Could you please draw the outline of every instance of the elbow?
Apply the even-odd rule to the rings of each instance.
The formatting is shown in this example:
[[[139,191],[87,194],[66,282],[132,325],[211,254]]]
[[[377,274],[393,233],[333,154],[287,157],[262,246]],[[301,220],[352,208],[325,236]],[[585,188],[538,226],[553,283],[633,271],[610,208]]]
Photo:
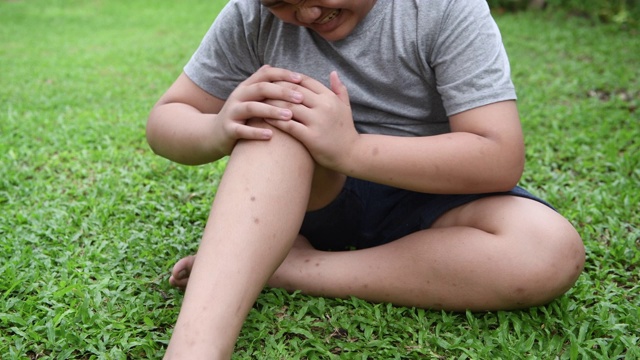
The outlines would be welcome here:
[[[511,158],[504,161],[500,166],[500,170],[495,173],[500,175],[495,179],[496,188],[495,191],[498,192],[503,192],[512,190],[516,186],[517,186],[523,174],[524,170],[525,160],[524,161],[524,155]]]
[[[153,125],[153,121],[151,117],[147,120],[145,136],[146,136],[147,143],[152,151],[156,154],[159,155],[157,146],[156,145],[156,136]]]
[[[522,174],[520,171],[519,175],[515,170],[511,172],[506,174],[497,182],[495,192],[506,192],[511,190],[518,185]]]
[[[160,120],[160,114],[157,109],[159,108],[157,103],[151,110],[147,119],[145,131],[145,135],[147,143],[154,154],[165,157],[162,146],[163,140],[162,142],[163,132],[162,123]]]

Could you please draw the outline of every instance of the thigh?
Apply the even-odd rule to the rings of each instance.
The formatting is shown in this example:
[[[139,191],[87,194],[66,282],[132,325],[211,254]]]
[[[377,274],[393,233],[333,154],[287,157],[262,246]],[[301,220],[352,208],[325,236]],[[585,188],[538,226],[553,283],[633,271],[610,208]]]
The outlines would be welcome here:
[[[335,200],[342,190],[346,180],[346,176],[342,174],[326,168],[316,163],[315,165],[309,202],[307,207],[307,211],[314,211],[325,207]]]
[[[506,195],[495,195],[481,198],[447,211],[433,223],[432,228],[469,227],[499,236],[509,241],[515,250],[518,244],[526,246],[554,248],[556,244],[567,242],[573,245],[580,239],[572,224],[559,213],[544,203],[531,199],[518,196]],[[582,249],[581,240],[578,248]]]
[[[523,226],[527,218],[536,218],[536,213],[549,211],[554,212],[551,208],[530,199],[521,199],[517,197],[508,195],[497,195],[479,198],[451,209],[440,215],[432,224],[431,228],[443,228],[459,226],[463,226],[475,228],[491,233],[495,233],[504,227],[514,227],[516,223]]]
[[[491,256],[493,265],[504,271],[500,278],[504,283],[515,289],[523,289],[522,283],[529,289],[536,289],[547,301],[567,291],[575,282],[584,267],[585,257],[585,249],[580,236],[572,224],[559,213],[548,206],[535,200],[514,196],[492,196],[480,199],[448,211],[433,224],[433,229],[476,229],[490,235],[493,240],[489,243],[476,244],[474,240],[469,238],[471,246],[480,246],[474,250],[477,256]],[[490,249],[488,254],[485,249]]]

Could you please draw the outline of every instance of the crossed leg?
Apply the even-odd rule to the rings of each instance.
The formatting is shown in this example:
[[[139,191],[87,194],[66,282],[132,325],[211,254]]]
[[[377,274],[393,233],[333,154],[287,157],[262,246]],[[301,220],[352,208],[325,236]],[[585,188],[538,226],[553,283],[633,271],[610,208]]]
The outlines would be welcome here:
[[[518,309],[544,304],[563,294],[574,284],[583,269],[585,254],[581,239],[570,223],[548,207],[532,200],[510,196],[497,196],[478,200],[450,211],[437,220],[432,228],[415,233],[388,244],[368,249],[344,252],[323,252],[315,249],[300,235],[286,258],[268,282],[269,286],[301,291],[311,295],[343,298],[353,296],[374,302],[388,302],[400,305],[457,311],[470,310],[481,311]],[[177,287],[184,287],[189,280],[188,271],[195,257],[189,256],[176,263],[170,282]]]
[[[229,358],[245,317],[265,284],[315,295],[334,297],[354,296],[370,301],[448,310],[491,310],[520,308],[543,304],[562,294],[576,281],[584,262],[584,249],[579,236],[569,222],[547,207],[534,201],[510,196],[499,196],[481,199],[452,210],[442,216],[432,228],[415,233],[388,244],[368,249],[346,252],[324,252],[313,249],[303,237],[297,235],[306,209],[320,207],[336,195],[342,184],[341,176],[316,169],[312,157],[298,141],[274,128],[274,137],[268,142],[240,142],[234,150],[218,190],[197,256],[183,259],[176,264],[170,282],[176,286],[187,286],[182,307],[165,358]]]
[[[479,311],[516,309],[545,304],[565,292],[574,284],[583,268],[585,254],[581,239],[569,222],[548,207],[532,200],[510,196],[499,196],[481,199],[450,211],[441,217],[431,229],[421,231],[384,245],[362,250],[343,252],[324,252],[313,249],[301,236],[283,263],[269,281],[269,285],[319,296],[340,297],[354,296],[374,302],[388,302],[398,305],[457,311],[470,310]]]

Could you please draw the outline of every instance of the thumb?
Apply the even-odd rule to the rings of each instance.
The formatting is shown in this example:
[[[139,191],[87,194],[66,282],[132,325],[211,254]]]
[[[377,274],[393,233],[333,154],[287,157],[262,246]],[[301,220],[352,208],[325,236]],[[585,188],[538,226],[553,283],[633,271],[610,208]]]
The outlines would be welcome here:
[[[350,102],[347,88],[342,82],[339,77],[337,71],[332,71],[330,74],[330,85],[331,89],[338,97],[342,102],[348,106],[350,106]]]

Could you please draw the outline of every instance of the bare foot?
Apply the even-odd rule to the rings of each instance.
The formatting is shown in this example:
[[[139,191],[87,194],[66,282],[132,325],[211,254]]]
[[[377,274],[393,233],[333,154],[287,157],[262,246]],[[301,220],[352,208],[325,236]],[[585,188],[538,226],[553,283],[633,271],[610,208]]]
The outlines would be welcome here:
[[[283,268],[289,268],[289,264],[295,264],[300,262],[295,261],[305,254],[307,250],[316,251],[307,240],[301,236],[298,236],[284,264],[286,266],[281,266],[272,277],[269,282],[269,286],[281,287],[274,284],[282,284],[281,278],[286,272]],[[169,280],[170,285],[180,289],[185,290],[188,283],[190,274],[196,257],[194,254],[180,259],[173,267]]]
[[[174,265],[169,281],[170,285],[178,288],[183,290],[186,289],[190,274],[192,268],[195,260],[195,255],[191,255],[193,256],[188,256],[181,259]]]

